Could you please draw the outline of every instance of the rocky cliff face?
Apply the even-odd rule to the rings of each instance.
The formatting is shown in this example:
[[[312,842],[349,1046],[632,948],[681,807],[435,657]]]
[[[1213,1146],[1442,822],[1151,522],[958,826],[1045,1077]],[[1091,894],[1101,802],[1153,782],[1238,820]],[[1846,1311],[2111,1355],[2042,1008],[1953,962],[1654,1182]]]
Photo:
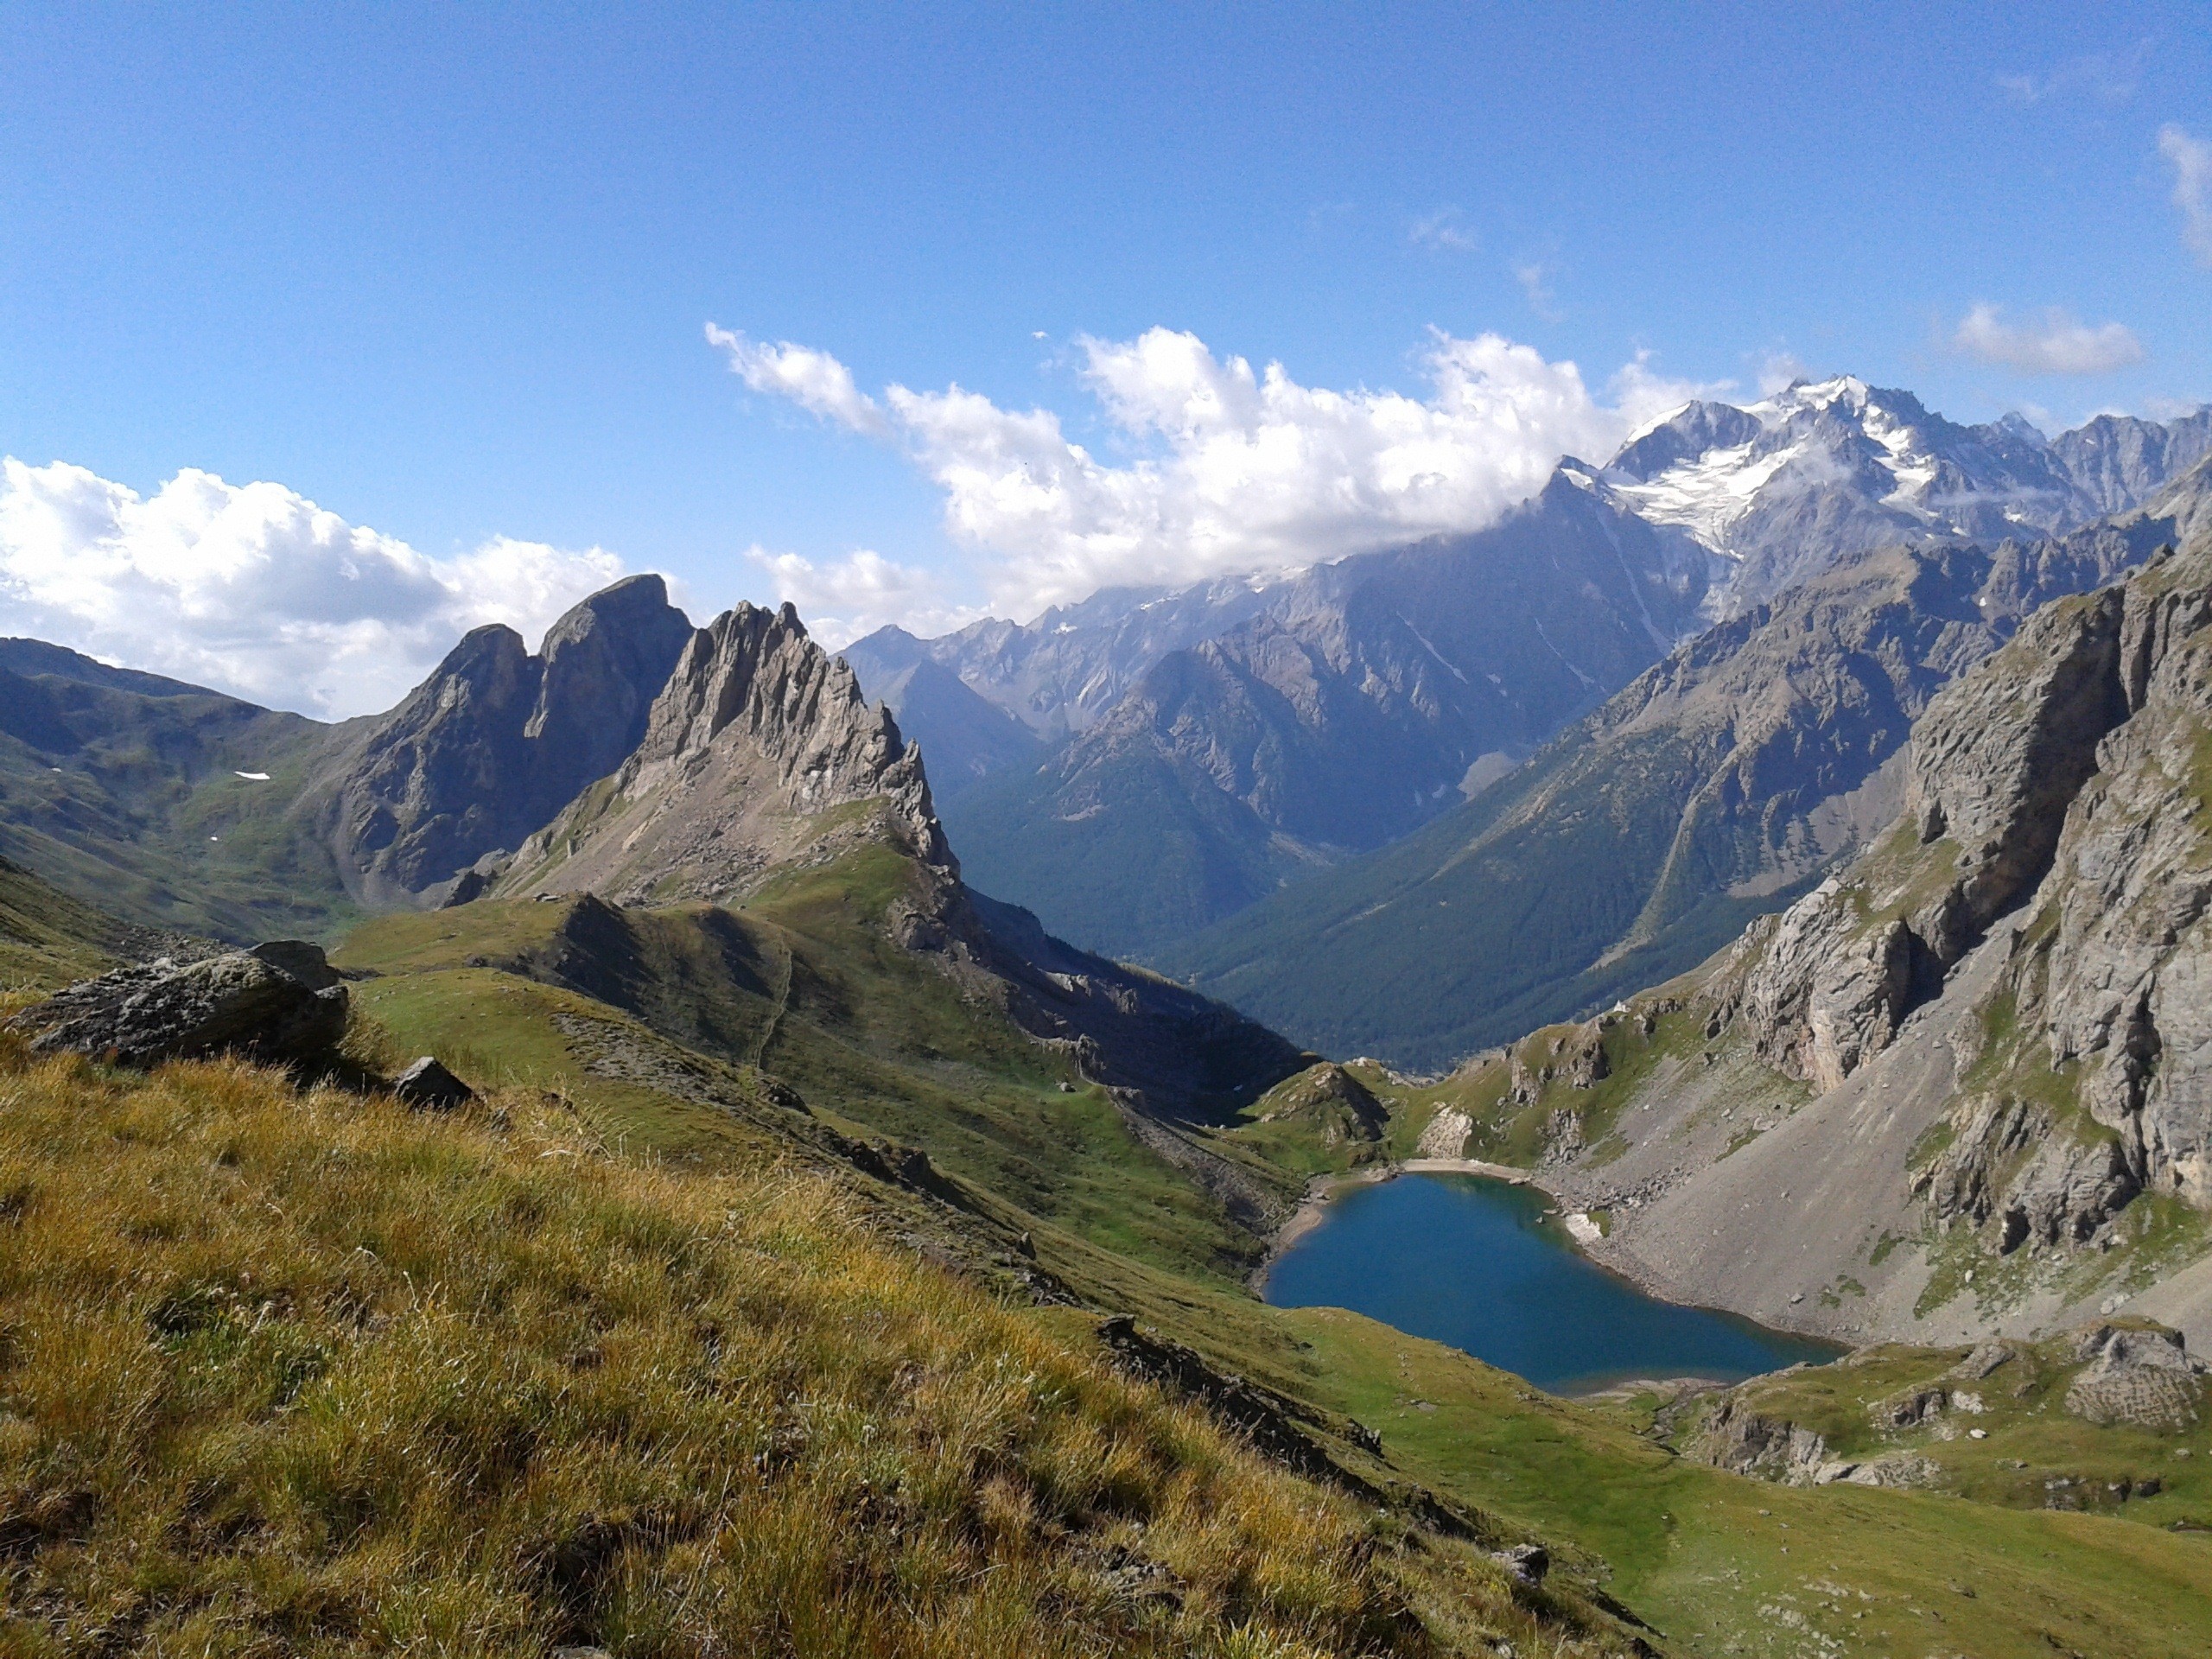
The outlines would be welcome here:
[[[587,785],[613,771],[640,741],[651,708],[691,631],[658,575],[632,577],[584,601],[555,624],[534,657],[512,629],[495,624],[467,635],[429,679],[391,712],[361,728],[308,793],[355,896],[375,906],[420,903],[444,896],[459,872],[491,852],[513,850]]]
[[[791,606],[773,612],[743,603],[690,636],[645,719],[643,736],[616,772],[582,795],[524,845],[500,884],[505,893],[594,892],[626,900],[730,899],[744,893],[768,870],[881,835],[950,880],[957,872],[933,809],[918,751],[906,742],[888,711],[865,700],[852,669],[814,644]]]

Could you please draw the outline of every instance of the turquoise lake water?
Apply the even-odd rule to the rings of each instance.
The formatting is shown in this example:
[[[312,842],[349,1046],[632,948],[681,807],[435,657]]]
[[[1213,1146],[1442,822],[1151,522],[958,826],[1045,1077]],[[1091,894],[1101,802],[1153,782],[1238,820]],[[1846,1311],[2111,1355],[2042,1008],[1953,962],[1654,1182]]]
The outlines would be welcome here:
[[[1693,1376],[1731,1382],[1801,1361],[1824,1362],[1843,1351],[1836,1345],[1776,1332],[1730,1314],[1657,1300],[1578,1254],[1555,1224],[1540,1220],[1548,1201],[1535,1189],[1477,1177],[1417,1174],[1346,1190],[1328,1205],[1322,1223],[1294,1243],[1271,1268],[1263,1295],[1272,1306],[1347,1307],[1414,1335],[1443,1342],[1555,1393],[1588,1392],[1629,1378]]]

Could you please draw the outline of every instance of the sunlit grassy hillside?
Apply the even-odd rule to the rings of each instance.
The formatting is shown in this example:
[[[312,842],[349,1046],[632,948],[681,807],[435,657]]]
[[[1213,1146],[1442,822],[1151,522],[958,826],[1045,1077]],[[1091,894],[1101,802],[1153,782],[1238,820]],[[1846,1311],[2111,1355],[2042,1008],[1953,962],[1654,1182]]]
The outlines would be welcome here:
[[[147,1078],[30,1056],[12,1038],[0,1044],[0,1630],[13,1652],[532,1653],[577,1643],[633,1655],[1421,1654],[1457,1651],[1603,1651],[1540,1628],[1478,1550],[1408,1529],[1277,1469],[1046,1325],[885,1241],[836,1185],[787,1166],[708,1174],[614,1155],[543,1095],[509,1089],[448,1121],[234,1065],[173,1065]]]

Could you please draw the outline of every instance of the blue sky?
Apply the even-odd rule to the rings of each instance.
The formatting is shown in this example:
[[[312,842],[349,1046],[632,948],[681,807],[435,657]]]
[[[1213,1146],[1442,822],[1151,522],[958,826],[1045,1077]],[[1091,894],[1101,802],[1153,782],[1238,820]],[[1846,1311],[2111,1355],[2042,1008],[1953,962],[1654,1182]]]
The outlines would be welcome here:
[[[1008,416],[1042,407],[1093,454],[1127,465],[1170,439],[1104,402],[1096,349],[1165,328],[1311,389],[1430,395],[1439,341],[1503,335],[1551,365],[1572,359],[1598,404],[1635,403],[1611,378],[1642,353],[1646,379],[1756,389],[1771,359],[1906,386],[1961,420],[2025,405],[2063,424],[2103,408],[2158,411],[2212,397],[2212,253],[2175,199],[2188,144],[2212,145],[2212,35],[2202,7],[1707,9],[1391,7],[616,9],[52,7],[16,3],[0,16],[0,452],[34,469],[60,461],[149,499],[183,468],[276,484],[435,563],[505,538],[674,573],[697,610],[784,590],[865,549],[927,588],[938,611],[1061,594],[1089,565],[1024,585],[1033,544],[989,524],[947,527],[949,438],[859,425],[731,375],[745,348],[793,341],[847,365],[861,395],[965,388]],[[2052,307],[2078,323],[2074,372],[2027,372],[1987,355],[2048,361]],[[1957,342],[1975,306],[1999,308],[1978,357]],[[710,321],[750,343],[734,354],[705,340]]]

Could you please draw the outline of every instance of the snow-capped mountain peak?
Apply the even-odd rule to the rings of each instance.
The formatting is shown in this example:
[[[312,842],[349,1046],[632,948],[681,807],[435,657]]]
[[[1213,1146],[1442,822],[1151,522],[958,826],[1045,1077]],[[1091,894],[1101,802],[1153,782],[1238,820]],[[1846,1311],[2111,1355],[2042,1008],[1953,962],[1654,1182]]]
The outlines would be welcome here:
[[[2050,442],[2018,416],[1969,429],[1929,411],[1914,395],[1847,375],[1801,382],[1745,407],[1694,401],[1643,429],[1624,448],[1605,470],[1606,481],[1625,505],[1649,522],[1675,528],[1735,565],[1735,575],[1713,590],[1713,611],[1723,615],[1763,600],[1845,552],[1885,543],[2056,532],[2088,520],[2101,510]]]

